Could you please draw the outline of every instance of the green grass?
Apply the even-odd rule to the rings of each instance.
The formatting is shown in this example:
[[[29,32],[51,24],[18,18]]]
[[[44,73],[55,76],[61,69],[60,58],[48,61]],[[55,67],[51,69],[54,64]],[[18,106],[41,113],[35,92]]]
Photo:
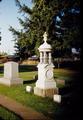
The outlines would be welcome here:
[[[0,67],[4,65],[2,64],[0,64]]]
[[[5,120],[20,120],[22,119],[13,113],[14,112],[9,111],[1,106],[0,107],[0,120],[2,119]]]
[[[79,73],[76,71],[65,69],[54,69],[54,77],[57,78],[65,80],[69,80],[73,77],[77,75],[75,74]]]
[[[32,93],[27,93],[25,90],[25,89],[27,85],[31,85],[33,87],[35,84],[35,82],[32,83],[26,82],[28,84],[25,84],[17,86],[8,87],[3,85],[0,85],[0,94],[6,95],[7,96],[19,102],[28,107],[28,106],[31,107],[39,112],[42,112],[43,114],[52,118],[55,119],[55,113],[56,115],[60,113],[61,113],[61,109],[59,109],[59,104],[58,104],[54,102],[53,101],[52,99],[48,98],[44,98],[37,96]],[[56,78],[61,79],[63,79],[67,81],[71,81],[73,78],[74,77],[77,75],[77,72],[69,70],[63,69],[54,69],[54,75],[56,80]],[[33,80],[35,75],[37,75],[37,72],[35,68],[33,70],[34,65],[33,67],[32,65],[30,69],[30,65],[28,70],[28,66],[22,66],[21,67],[20,71],[19,76],[25,81]],[[2,73],[1,71],[0,76],[3,76],[3,72]],[[24,67],[25,67],[27,68],[24,69]],[[23,69],[21,68],[23,67]]]
[[[20,78],[22,78],[22,79],[27,81],[28,80],[33,80],[34,79],[36,74],[37,74],[37,71],[32,71],[34,72],[23,72],[19,73]]]
[[[3,94],[18,101],[19,102],[28,107],[29,106],[38,111],[44,113],[42,114],[48,115],[51,111],[53,114],[55,110],[53,109],[55,105],[55,109],[56,107],[56,103],[53,102],[52,99],[47,98],[43,98],[35,95],[32,93],[27,93],[25,90],[25,88],[27,84],[24,85],[21,85],[17,86],[9,87],[2,85],[0,85],[0,94]]]

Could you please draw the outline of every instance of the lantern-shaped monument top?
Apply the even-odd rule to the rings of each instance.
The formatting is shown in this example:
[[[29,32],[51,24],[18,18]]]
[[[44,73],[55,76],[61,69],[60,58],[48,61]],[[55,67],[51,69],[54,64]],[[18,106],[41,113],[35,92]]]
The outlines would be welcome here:
[[[47,43],[47,33],[45,32],[43,36],[44,37],[43,41],[44,39],[44,43],[41,45],[40,46],[38,49],[39,49],[40,55],[40,63],[41,63],[44,64],[42,63],[47,64],[51,64],[52,63],[51,58],[51,49],[52,49],[51,45]]]
[[[47,43],[47,33],[45,32],[43,36],[44,38],[43,37],[44,43],[42,45],[41,44],[39,48],[38,48],[40,52],[44,51],[48,51],[46,52],[51,51],[52,48],[50,44]]]

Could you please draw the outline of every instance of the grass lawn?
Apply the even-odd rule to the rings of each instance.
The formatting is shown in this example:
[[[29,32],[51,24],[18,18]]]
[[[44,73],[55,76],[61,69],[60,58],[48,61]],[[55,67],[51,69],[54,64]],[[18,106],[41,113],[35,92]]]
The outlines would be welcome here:
[[[35,66],[20,66],[20,71],[19,75],[25,82],[26,80],[25,84],[17,86],[8,87],[3,85],[0,85],[0,94],[2,94],[14,99],[26,106],[28,107],[29,106],[38,111],[43,113],[45,115],[57,120],[70,120],[71,115],[70,115],[73,109],[71,111],[71,104],[74,102],[75,103],[73,100],[75,97],[77,98],[76,94],[74,94],[74,90],[78,95],[77,91],[78,92],[76,88],[75,90],[75,86],[77,89],[77,84],[74,84],[75,83],[70,81],[75,81],[76,79],[79,75],[79,73],[75,71],[63,69],[54,69],[54,75],[56,80],[56,78],[63,79],[68,82],[67,84],[67,88],[65,87],[66,85],[65,86],[61,86],[60,91],[62,95],[62,101],[65,101],[60,104],[53,102],[53,100],[49,98],[44,98],[37,96],[32,93],[26,93],[25,89],[27,85],[29,85],[34,86],[35,84],[34,80],[34,76],[37,75],[37,71],[35,70],[37,70]],[[0,72],[0,77],[3,76],[3,71]],[[3,70],[2,66],[0,66],[0,69]],[[31,80],[33,81],[31,82],[27,82],[29,81]],[[65,115],[65,119],[64,118],[64,113]],[[67,114],[67,110],[68,108],[68,112]],[[67,91],[65,92],[62,91]],[[75,119],[74,117],[73,120]],[[71,84],[72,82],[73,84]],[[72,98],[73,96],[73,99]]]
[[[0,67],[4,65],[2,64],[0,64]]]
[[[20,118],[13,113],[4,108],[5,107],[0,106],[0,120],[21,120]],[[3,118],[4,119],[2,119],[2,118]]]

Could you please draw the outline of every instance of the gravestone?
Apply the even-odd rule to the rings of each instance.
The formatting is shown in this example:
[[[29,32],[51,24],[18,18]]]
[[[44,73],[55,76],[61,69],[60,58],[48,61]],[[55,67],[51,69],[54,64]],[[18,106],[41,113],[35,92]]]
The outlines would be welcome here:
[[[53,96],[53,100],[58,103],[61,103],[61,95],[56,94]]]
[[[33,89],[31,86],[26,86],[26,92],[32,93]]]
[[[13,85],[23,84],[23,81],[20,77],[19,79],[18,70],[18,63],[14,62],[10,61],[12,62],[8,62],[4,64],[4,77],[2,78],[0,78],[0,83],[3,84],[10,86]]]
[[[38,80],[36,82],[36,86],[34,88],[34,94],[39,96],[46,97],[53,97],[54,94],[58,94],[58,89],[56,85],[56,83],[53,76],[53,70],[54,66],[52,62],[52,54],[51,56],[52,49],[51,45],[47,43],[47,33],[45,32],[43,36],[44,38],[44,43],[38,48],[40,53],[40,62],[37,67],[38,67]]]

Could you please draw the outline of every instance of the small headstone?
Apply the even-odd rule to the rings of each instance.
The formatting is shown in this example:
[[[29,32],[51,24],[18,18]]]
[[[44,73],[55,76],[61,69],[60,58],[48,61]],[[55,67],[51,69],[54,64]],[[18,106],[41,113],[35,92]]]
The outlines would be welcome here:
[[[19,79],[18,70],[18,63],[14,62],[10,61],[12,62],[8,62],[4,64],[4,77],[2,78],[0,78],[0,83],[3,84],[10,86],[13,85],[23,84],[23,81],[20,77]]]
[[[61,103],[61,95],[56,94],[56,95],[53,96],[54,101],[58,103]]]
[[[31,86],[26,86],[26,92],[27,92],[31,93],[33,90]]]

